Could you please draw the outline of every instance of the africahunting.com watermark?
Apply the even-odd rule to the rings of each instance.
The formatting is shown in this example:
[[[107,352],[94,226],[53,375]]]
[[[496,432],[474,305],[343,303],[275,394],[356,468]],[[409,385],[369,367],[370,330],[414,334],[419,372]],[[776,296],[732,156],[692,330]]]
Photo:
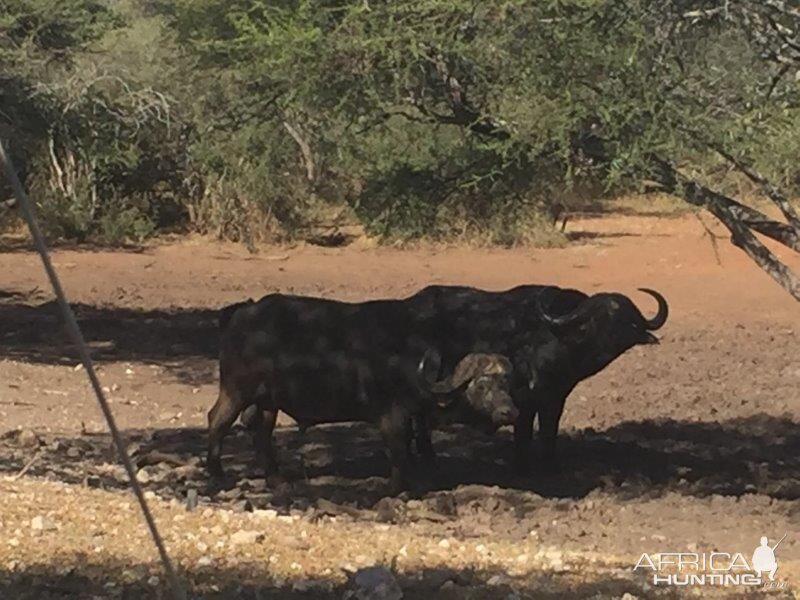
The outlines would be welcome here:
[[[754,550],[749,561],[742,552],[672,552],[642,553],[632,571],[651,571],[653,585],[680,586],[758,586],[773,588],[784,588],[786,583],[776,579],[778,564],[775,551],[786,536],[785,534],[778,542],[771,546],[766,536],[761,537],[759,546]]]

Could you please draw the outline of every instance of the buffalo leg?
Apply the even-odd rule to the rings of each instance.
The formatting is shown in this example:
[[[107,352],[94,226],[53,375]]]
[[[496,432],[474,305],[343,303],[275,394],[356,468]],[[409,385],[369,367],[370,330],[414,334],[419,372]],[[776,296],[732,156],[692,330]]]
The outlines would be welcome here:
[[[410,416],[400,409],[394,408],[380,419],[379,427],[383,438],[388,450],[389,459],[391,467],[390,483],[391,493],[395,495],[407,487],[408,457],[407,434]]]
[[[229,394],[224,388],[220,388],[219,398],[208,414],[209,429],[208,438],[207,470],[213,476],[222,476],[221,455],[222,441],[243,408],[240,393]]]
[[[541,457],[543,470],[547,472],[558,472],[558,466],[556,450],[558,426],[564,408],[565,398],[558,396],[551,396],[543,401],[539,408],[539,429],[541,444]]]
[[[420,415],[416,420],[416,430],[415,435],[417,452],[426,462],[431,463],[435,462],[436,455],[431,441],[430,424],[427,415]]]
[[[265,476],[273,472],[277,466],[273,442],[273,432],[277,417],[278,410],[264,410],[263,412],[259,409],[252,423],[253,431],[253,442],[256,455],[264,470]]]
[[[415,455],[413,446],[414,442],[414,431],[415,423],[413,420],[409,420],[408,424],[405,431],[406,449],[406,453],[410,461],[414,459]]]
[[[514,461],[516,470],[520,473],[527,473],[530,469],[530,460],[531,444],[533,433],[533,425],[536,414],[536,412],[528,402],[520,411],[514,426]]]

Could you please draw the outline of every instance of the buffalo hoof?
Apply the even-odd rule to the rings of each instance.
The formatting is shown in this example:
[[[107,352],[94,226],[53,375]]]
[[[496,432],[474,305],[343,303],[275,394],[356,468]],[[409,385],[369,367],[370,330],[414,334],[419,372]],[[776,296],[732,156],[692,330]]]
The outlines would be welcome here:
[[[210,477],[216,479],[220,479],[224,477],[224,473],[220,461],[211,461],[206,463],[206,471]]]
[[[256,461],[254,465],[256,469],[257,469],[263,474],[265,478],[269,476],[278,472],[279,468],[277,461],[273,458],[269,458],[263,459],[263,458]]]

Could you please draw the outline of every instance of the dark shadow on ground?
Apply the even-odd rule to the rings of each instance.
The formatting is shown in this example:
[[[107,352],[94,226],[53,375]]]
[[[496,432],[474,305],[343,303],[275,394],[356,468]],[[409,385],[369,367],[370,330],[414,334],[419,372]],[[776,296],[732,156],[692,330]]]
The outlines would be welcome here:
[[[564,234],[568,240],[572,242],[595,242],[603,240],[614,239],[629,237],[642,237],[643,234],[622,232],[603,232],[581,231],[568,231]]]
[[[128,254],[133,253],[147,253],[148,247],[138,244],[127,243],[107,244],[89,241],[79,242],[72,240],[47,240],[49,249],[53,249],[87,253],[104,253],[115,252]],[[36,252],[28,236],[22,237],[14,235],[4,235],[0,232],[0,253],[21,253]]]
[[[99,362],[134,361],[161,365],[179,379],[193,385],[214,381],[213,370],[208,362],[218,357],[218,339],[217,310],[211,309],[145,310],[72,304],[73,308],[94,359]],[[75,365],[78,357],[63,328],[61,315],[54,301],[33,306],[19,301],[17,294],[5,292],[0,297],[0,355],[10,359],[42,364]]]
[[[592,575],[538,571],[524,577],[510,575],[498,569],[467,569],[434,568],[418,571],[403,571],[393,573],[405,600],[425,600],[432,598],[447,600],[504,600],[515,594],[521,598],[619,598],[627,593],[637,597],[643,593],[642,582],[620,569],[618,574],[605,572]],[[0,597],[17,600],[85,600],[99,598],[123,598],[127,600],[151,600],[155,598],[171,598],[169,590],[163,583],[151,587],[142,581],[129,583],[120,575],[138,567],[105,560],[91,567],[92,577],[81,572],[60,574],[58,568],[39,565],[12,572],[0,567]],[[182,577],[190,597],[197,600],[227,600],[342,599],[352,587],[345,578],[293,579],[278,582],[269,573],[267,565],[260,569],[251,567],[247,569],[208,567],[183,572]],[[674,598],[677,594],[666,591],[658,597]],[[347,552],[343,551],[342,560],[347,561]],[[153,567],[155,575],[161,574]]]
[[[536,471],[526,476],[516,475],[510,465],[511,438],[507,430],[492,437],[459,425],[433,435],[438,459],[436,469],[420,464],[415,469],[415,489],[402,497],[430,499],[435,510],[449,511],[448,504],[435,499],[456,489],[453,496],[460,503],[470,486],[500,486],[499,495],[523,514],[541,498],[582,498],[596,489],[628,499],[659,497],[672,492],[700,497],[716,494],[736,496],[755,492],[777,499],[800,500],[800,427],[792,419],[761,415],[716,423],[663,420],[625,422],[605,431],[586,430],[569,432],[560,438],[561,474],[552,476]],[[237,427],[225,442],[223,460],[227,478],[209,481],[202,467],[206,443],[205,431],[193,429],[168,429],[149,432],[128,432],[133,457],[148,474],[145,487],[167,497],[185,498],[188,489],[195,489],[203,502],[229,504],[247,501],[255,507],[305,510],[323,500],[359,508],[371,508],[387,494],[388,465],[378,431],[365,423],[316,426],[302,433],[295,427],[277,428],[275,438],[281,473],[265,482],[255,464],[249,432]],[[127,484],[106,435],[95,434],[72,439],[43,439],[40,456],[27,473],[96,487],[123,488]],[[21,446],[13,431],[0,439],[0,473],[16,473],[29,461],[35,450]]]
[[[616,217],[642,217],[665,218],[678,218],[693,210],[690,205],[677,202],[675,208],[658,209],[652,208],[648,208],[647,204],[643,203],[641,208],[637,208],[629,206],[623,206],[613,203],[604,204],[600,203],[570,212],[570,219],[592,218],[594,219]]]

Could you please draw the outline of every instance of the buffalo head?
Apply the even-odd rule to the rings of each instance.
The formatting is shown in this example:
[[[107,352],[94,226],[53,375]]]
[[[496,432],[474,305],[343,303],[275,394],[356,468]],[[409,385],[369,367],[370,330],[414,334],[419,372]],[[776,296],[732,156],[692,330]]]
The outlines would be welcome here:
[[[540,296],[537,305],[540,318],[565,347],[576,375],[581,379],[600,370],[633,346],[643,344],[656,344],[660,340],[651,332],[661,328],[666,322],[669,310],[665,298],[656,291],[645,288],[639,289],[655,299],[658,305],[657,314],[648,320],[627,296],[616,293],[599,293],[587,298],[567,314],[553,314],[544,307]]]
[[[470,412],[490,418],[492,426],[496,427],[513,423],[518,415],[518,411],[512,399],[510,391],[513,366],[506,356],[494,354],[471,353],[462,358],[449,376],[437,381],[435,379],[440,369],[440,358],[437,352],[428,351],[420,364],[419,371],[427,390],[442,397],[438,402],[440,407],[445,408],[458,404],[448,397],[465,386],[466,407]],[[473,419],[463,419],[468,422]]]

